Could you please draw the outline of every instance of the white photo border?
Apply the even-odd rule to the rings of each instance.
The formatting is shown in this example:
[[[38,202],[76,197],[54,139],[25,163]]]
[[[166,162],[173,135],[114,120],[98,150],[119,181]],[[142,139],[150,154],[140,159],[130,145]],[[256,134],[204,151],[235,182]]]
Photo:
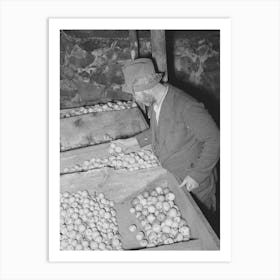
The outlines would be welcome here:
[[[49,21],[49,257],[49,262],[156,262],[185,262],[231,262],[231,20],[228,18],[96,18],[92,19],[56,18],[50,18]],[[104,30],[121,29],[127,30],[128,28],[135,30],[148,30],[152,29],[177,30],[220,30],[220,97],[221,103],[220,108],[221,118],[220,122],[221,140],[221,178],[220,207],[221,211],[220,218],[221,227],[220,234],[221,238],[219,251],[95,251],[61,251],[59,241],[59,207],[60,177],[59,172],[60,168],[59,123],[59,115],[60,105],[59,101],[60,91],[60,30],[67,29],[72,30],[77,29],[81,30],[85,29],[94,30],[100,29]]]

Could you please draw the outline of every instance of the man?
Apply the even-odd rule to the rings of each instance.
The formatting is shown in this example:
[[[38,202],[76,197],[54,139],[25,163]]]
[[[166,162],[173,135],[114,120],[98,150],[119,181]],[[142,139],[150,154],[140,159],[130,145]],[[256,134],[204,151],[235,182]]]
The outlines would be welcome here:
[[[168,84],[160,84],[161,74],[155,73],[153,63],[150,59],[144,58],[135,60],[123,67],[125,82],[122,90],[132,94],[136,101],[149,107],[150,129],[141,133],[134,138],[117,141],[125,147],[137,144],[144,146],[151,143],[154,152],[159,159],[163,167],[170,171],[177,179],[181,183],[179,187],[186,187],[194,196],[202,207],[211,212],[216,210],[215,183],[213,170],[219,159],[219,131],[215,123],[202,104],[184,92]]]

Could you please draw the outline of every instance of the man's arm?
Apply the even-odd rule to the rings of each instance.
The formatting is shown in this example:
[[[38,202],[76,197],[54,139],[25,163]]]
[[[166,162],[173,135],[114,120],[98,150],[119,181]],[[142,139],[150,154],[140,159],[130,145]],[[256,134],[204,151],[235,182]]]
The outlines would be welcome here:
[[[141,148],[145,146],[150,144],[151,137],[150,136],[150,129],[146,129],[146,130],[138,134],[133,137],[128,138],[124,139],[119,139],[112,142],[122,148],[122,151],[126,153],[131,152],[140,147]]]
[[[128,147],[135,146],[140,146],[141,148],[148,145],[152,143],[152,136],[151,129],[149,126],[149,128],[139,133],[133,137],[127,139],[117,140],[115,142],[120,145],[121,145],[124,150],[126,150],[130,148]],[[151,111],[150,113],[151,108],[148,108],[148,118],[150,118],[150,117]]]
[[[140,147],[143,147],[148,145],[152,143],[152,134],[151,125],[149,128],[140,133],[135,136]],[[144,105],[145,109],[146,114],[147,112],[147,116],[150,120],[153,108],[151,106],[149,107],[145,107]]]
[[[143,147],[148,145],[152,143],[152,137],[151,128],[149,128],[140,133],[135,136],[136,139],[140,147]]]

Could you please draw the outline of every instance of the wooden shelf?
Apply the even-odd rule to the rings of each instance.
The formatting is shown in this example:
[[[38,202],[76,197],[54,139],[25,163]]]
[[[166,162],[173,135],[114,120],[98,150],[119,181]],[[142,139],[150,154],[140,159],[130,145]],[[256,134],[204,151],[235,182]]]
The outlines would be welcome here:
[[[103,143],[108,141],[103,137],[110,137],[111,139],[126,138],[131,137],[139,133],[148,128],[148,125],[141,112],[138,107],[116,111],[92,113],[66,118],[60,119],[60,142],[63,147],[70,147],[89,146],[98,143]]]

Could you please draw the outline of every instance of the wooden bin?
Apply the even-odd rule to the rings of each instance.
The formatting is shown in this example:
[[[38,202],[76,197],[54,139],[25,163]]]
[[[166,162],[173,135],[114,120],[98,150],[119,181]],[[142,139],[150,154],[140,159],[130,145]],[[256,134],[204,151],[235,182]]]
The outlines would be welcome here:
[[[163,250],[219,250],[219,241],[213,230],[188,192],[184,192],[182,189],[178,188],[178,183],[173,175],[166,171],[165,173],[159,176],[152,182],[148,183],[144,190],[135,191],[132,195],[116,205],[118,218],[119,228],[122,239],[123,247],[126,249]],[[182,216],[186,221],[191,231],[191,240],[177,243],[149,248],[141,248],[135,237],[138,231],[144,231],[140,223],[136,218],[135,215],[130,213],[129,210],[131,207],[131,200],[140,193],[141,193],[145,190],[151,190],[162,184],[166,185],[175,195],[175,204],[179,207]],[[137,232],[131,233],[128,229],[131,224],[137,225]]]
[[[110,168],[62,175],[60,178],[61,192],[67,191],[71,192],[75,192],[79,190],[88,190],[90,194],[103,192],[107,198],[113,200],[117,203],[116,207],[118,211],[118,219],[121,233],[126,249],[161,250],[219,250],[219,240],[213,230],[188,192],[178,188],[178,183],[173,175],[161,167],[147,169],[130,172],[122,171],[117,171]],[[191,234],[192,240],[178,243],[151,248],[140,248],[135,241],[135,237],[128,230],[129,223],[137,223],[135,218],[129,211],[131,198],[148,188],[152,188],[161,181],[168,181],[168,187],[176,194],[176,203],[180,209],[191,230]],[[109,144],[104,144],[61,153],[61,165],[62,169],[80,163],[93,157],[102,157],[108,155],[108,150]]]

